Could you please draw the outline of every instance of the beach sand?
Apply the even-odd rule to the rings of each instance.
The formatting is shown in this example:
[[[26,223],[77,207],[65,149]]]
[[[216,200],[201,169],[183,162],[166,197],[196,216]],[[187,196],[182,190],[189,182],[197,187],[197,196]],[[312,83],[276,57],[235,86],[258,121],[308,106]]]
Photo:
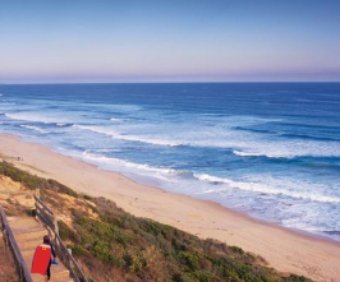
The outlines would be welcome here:
[[[8,135],[0,135],[0,152],[1,158],[13,163],[17,166],[40,176],[55,179],[79,192],[94,196],[101,196],[111,199],[120,207],[136,216],[145,217],[173,226],[203,238],[214,238],[231,245],[239,246],[245,250],[261,256],[267,261],[269,265],[284,273],[293,273],[307,276],[318,281],[340,281],[340,243],[312,237],[277,226],[252,219],[245,215],[233,211],[208,201],[200,200],[186,196],[167,192],[160,189],[139,184],[119,174],[99,169],[93,165],[59,154],[44,146],[21,141],[19,137]]]

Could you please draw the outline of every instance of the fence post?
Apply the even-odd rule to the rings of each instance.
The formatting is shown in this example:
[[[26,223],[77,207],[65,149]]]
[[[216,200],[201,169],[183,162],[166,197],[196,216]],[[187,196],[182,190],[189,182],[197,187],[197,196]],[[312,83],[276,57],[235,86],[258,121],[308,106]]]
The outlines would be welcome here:
[[[36,195],[37,198],[40,199],[40,190],[38,187],[35,191]]]
[[[35,201],[34,206],[35,208],[34,215],[37,220],[39,219],[38,212],[39,214],[38,207],[37,199],[40,199],[40,189],[38,188],[36,189],[35,190],[35,198],[34,196]]]
[[[55,216],[53,220],[55,236],[54,237],[54,243],[56,249],[57,247],[57,240],[58,242],[57,238],[59,237],[59,232],[58,221],[56,217]]]
[[[56,235],[60,236],[59,235],[59,233],[58,220],[55,216],[54,218],[54,226]]]

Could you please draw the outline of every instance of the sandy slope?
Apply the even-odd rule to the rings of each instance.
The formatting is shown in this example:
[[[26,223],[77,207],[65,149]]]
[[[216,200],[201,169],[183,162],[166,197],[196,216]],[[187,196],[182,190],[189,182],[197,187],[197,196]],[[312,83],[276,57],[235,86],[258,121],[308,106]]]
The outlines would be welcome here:
[[[14,163],[18,166],[41,176],[53,178],[69,186],[78,191],[94,196],[103,196],[111,199],[127,211],[137,216],[148,217],[163,223],[169,224],[204,238],[208,237],[218,239],[230,245],[236,245],[246,250],[262,256],[268,261],[270,265],[283,272],[291,272],[308,276],[318,281],[340,281],[340,244],[333,242],[313,238],[272,225],[256,221],[244,215],[231,211],[211,202],[194,199],[186,196],[166,192],[157,188],[149,187],[138,184],[131,180],[118,174],[98,169],[94,166],[85,163],[56,153],[49,149],[42,146],[20,141],[17,137],[6,135],[0,135],[0,152],[5,159]],[[21,157],[23,159],[18,162],[17,157]]]

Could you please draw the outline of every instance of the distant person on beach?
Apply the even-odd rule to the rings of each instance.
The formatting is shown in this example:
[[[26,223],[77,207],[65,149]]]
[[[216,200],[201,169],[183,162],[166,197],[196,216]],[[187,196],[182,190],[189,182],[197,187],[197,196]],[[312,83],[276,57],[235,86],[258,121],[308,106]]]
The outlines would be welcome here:
[[[51,242],[50,237],[46,234],[43,238],[43,243],[37,247],[33,258],[32,264],[32,268],[31,272],[34,273],[38,273],[42,275],[46,276],[48,282],[50,280],[51,276],[51,270],[50,270],[52,262],[52,257],[54,261],[56,257],[56,253],[54,247]]]

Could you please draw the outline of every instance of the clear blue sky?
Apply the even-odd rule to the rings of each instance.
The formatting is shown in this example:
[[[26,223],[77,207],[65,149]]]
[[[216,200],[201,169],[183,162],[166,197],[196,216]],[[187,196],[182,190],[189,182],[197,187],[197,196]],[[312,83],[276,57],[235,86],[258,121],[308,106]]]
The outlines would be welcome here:
[[[316,81],[324,80],[340,81],[340,1],[320,0],[270,0],[266,1],[256,0],[243,1],[239,0],[134,0],[109,1],[103,0],[0,0],[0,83],[51,82],[107,82],[192,81]]]

